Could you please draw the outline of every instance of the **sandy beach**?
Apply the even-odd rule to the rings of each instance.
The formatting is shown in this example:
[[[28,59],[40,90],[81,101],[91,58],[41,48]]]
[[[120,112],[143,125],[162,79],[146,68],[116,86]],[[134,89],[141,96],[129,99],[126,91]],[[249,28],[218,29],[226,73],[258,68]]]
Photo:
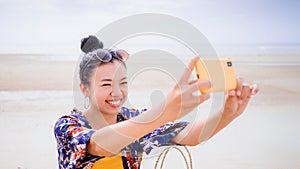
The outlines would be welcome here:
[[[271,56],[239,57],[232,57],[236,67],[236,74],[245,78],[250,83],[257,83],[260,87],[260,93],[254,97],[245,113],[225,129],[210,140],[195,147],[190,147],[195,169],[295,169],[300,168],[300,125],[299,121],[300,117],[299,109],[300,99],[300,56]],[[76,61],[56,61],[37,59],[44,56],[29,57],[17,55],[0,55],[0,132],[4,133],[0,142],[0,168],[7,169],[25,168],[30,169],[36,169],[40,168],[49,169],[57,168],[56,144],[53,132],[53,125],[58,117],[69,112],[75,106],[73,96],[73,79],[76,65]],[[147,94],[144,95],[144,88],[151,92],[151,83],[156,82],[159,77],[150,73],[150,77],[144,78],[140,77],[145,82],[145,86],[139,85],[136,91],[132,90],[133,96],[142,96],[137,100],[148,102]],[[177,160],[178,153],[174,151],[168,156],[165,168],[170,168],[176,161],[176,168],[184,168],[183,160]],[[153,168],[156,157],[146,157],[141,165],[143,169]],[[168,89],[170,84],[162,81],[161,89]],[[166,65],[173,69],[178,69],[170,65]]]

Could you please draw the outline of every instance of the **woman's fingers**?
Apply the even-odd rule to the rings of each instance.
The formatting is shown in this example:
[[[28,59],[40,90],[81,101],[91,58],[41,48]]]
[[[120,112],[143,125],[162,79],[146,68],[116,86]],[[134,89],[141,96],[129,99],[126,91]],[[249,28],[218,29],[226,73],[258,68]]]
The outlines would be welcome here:
[[[192,98],[190,102],[190,103],[194,105],[198,105],[202,103],[210,98],[210,94],[206,93],[207,94],[204,94],[192,96]]]
[[[243,80],[244,82],[243,78],[239,77],[238,79],[237,77],[237,82],[236,95],[239,96],[240,96],[242,91],[243,85]]]
[[[243,86],[242,84],[241,96],[240,94],[238,103],[241,104],[247,99],[250,97],[251,97],[251,90],[249,85],[244,84]]]
[[[241,94],[241,93],[243,85],[243,80],[244,82],[243,78],[240,77],[236,79],[237,86],[236,89],[227,91],[227,94],[230,96],[237,96],[235,95],[240,96]]]
[[[236,90],[231,90],[227,92],[228,96],[232,96],[230,97],[237,96],[238,98],[238,103],[241,104],[245,102],[243,101],[249,100],[251,97],[252,96],[258,93],[259,89],[257,85],[255,84],[250,86],[246,84],[241,84],[243,81],[243,79],[239,78],[237,81],[238,85]]]
[[[236,91],[234,90],[230,90],[227,92],[229,96],[235,96],[236,95]]]
[[[199,59],[199,57],[196,57],[194,58],[190,61],[188,66],[185,70],[180,79],[179,82],[180,85],[187,84],[189,80],[192,70],[193,70],[196,63]]]
[[[196,104],[201,104],[202,103],[210,98],[210,95],[208,94],[200,94],[202,95],[198,96],[198,103]]]
[[[211,83],[210,81],[202,80],[204,81],[199,81],[192,84],[188,87],[186,91],[190,93],[193,93],[197,91],[200,91],[200,89],[206,89],[211,88]]]
[[[259,88],[257,84],[255,84],[251,86],[251,95],[255,95],[259,92]]]
[[[191,85],[199,81],[197,80],[191,80],[193,81],[189,81],[188,84]]]

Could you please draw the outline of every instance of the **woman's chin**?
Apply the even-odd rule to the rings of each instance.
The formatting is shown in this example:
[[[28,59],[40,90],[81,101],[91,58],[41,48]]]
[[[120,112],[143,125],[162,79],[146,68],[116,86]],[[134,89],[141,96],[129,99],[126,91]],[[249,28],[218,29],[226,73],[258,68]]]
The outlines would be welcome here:
[[[122,105],[110,105],[108,104],[107,110],[109,111],[106,111],[110,113],[108,114],[118,114],[122,109]]]

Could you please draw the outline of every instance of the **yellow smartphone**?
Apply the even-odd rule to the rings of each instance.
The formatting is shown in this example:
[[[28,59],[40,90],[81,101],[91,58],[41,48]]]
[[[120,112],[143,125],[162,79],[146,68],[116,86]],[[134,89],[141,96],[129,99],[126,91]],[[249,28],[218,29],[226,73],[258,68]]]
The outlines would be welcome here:
[[[230,90],[236,89],[237,84],[236,79],[236,77],[232,60],[228,58],[229,59],[200,59],[200,60],[196,62],[195,69],[196,67],[196,73],[198,81],[207,80],[211,82],[212,86],[211,88],[207,89],[201,89],[200,91],[203,93],[218,92],[222,92]]]

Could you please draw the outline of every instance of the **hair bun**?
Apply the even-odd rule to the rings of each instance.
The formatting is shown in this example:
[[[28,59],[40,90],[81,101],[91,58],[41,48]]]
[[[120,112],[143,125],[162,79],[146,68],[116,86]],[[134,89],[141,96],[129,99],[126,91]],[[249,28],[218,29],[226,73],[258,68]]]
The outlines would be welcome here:
[[[101,41],[100,42],[96,36],[91,35],[87,37],[86,37],[81,40],[81,50],[86,53],[90,52],[96,49],[100,49],[103,48],[103,43]]]

